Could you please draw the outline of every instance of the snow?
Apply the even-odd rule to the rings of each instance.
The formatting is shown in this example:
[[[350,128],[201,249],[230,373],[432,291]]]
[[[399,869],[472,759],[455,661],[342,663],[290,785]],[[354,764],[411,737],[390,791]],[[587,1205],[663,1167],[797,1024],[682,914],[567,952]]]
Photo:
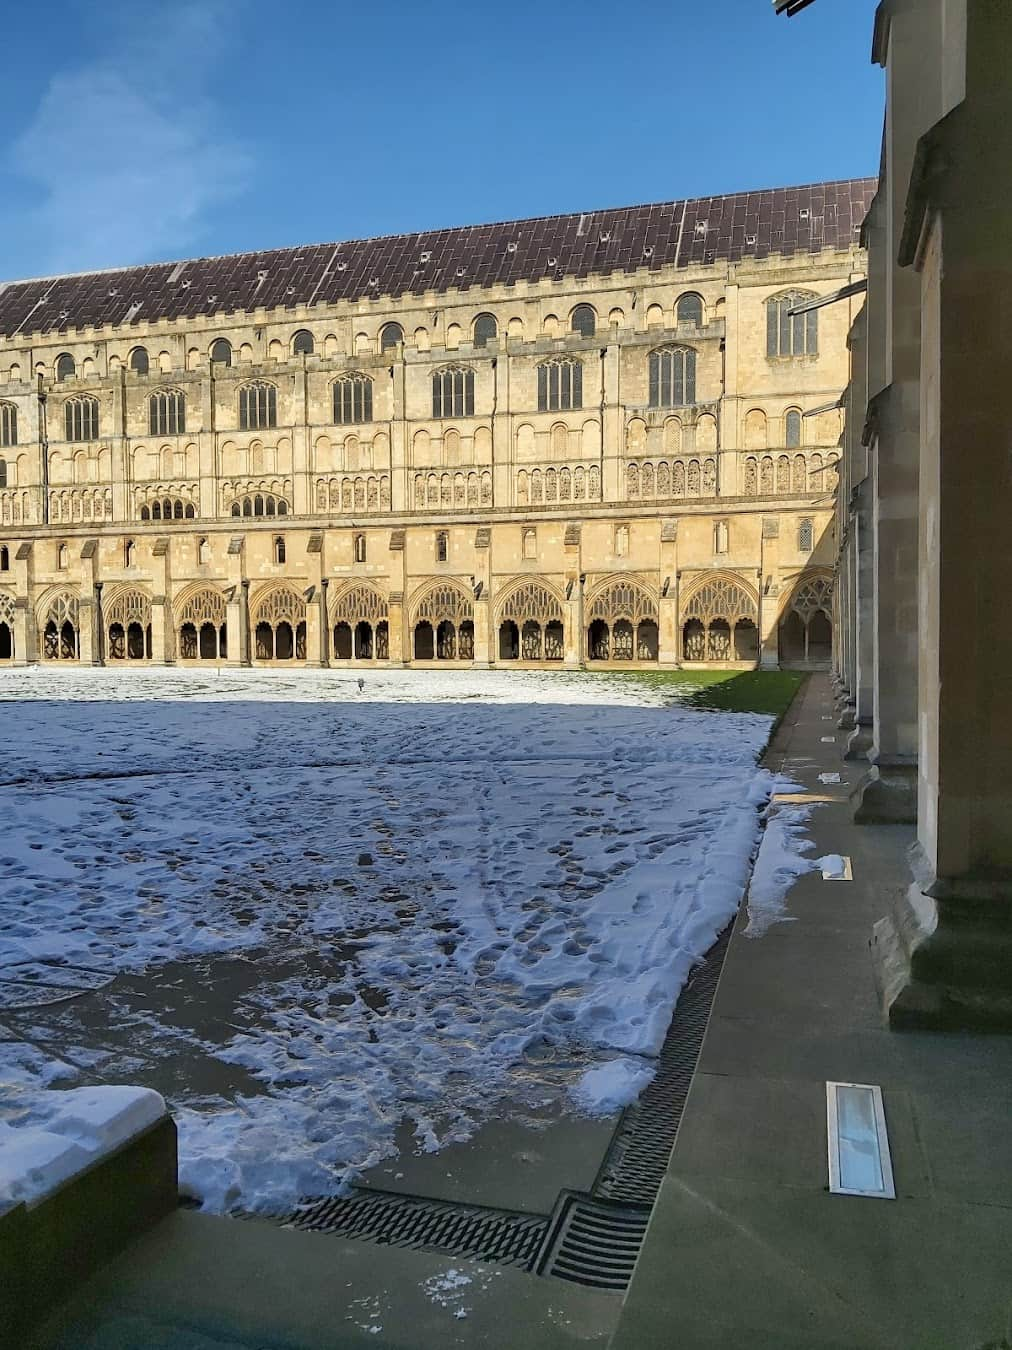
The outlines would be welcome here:
[[[25,1123],[15,1126],[0,1120],[0,1204],[37,1201],[103,1155],[111,1152],[165,1115],[166,1107],[160,1095],[149,1089],[110,1085],[92,1086],[38,1094]]]
[[[820,871],[826,880],[840,879],[847,875],[847,861],[839,854],[829,854],[816,858],[807,856],[814,845],[807,835],[813,806],[817,804],[786,804],[774,803],[765,812],[766,823],[748,887],[747,906],[749,921],[744,931],[746,937],[761,938],[775,923],[792,921],[793,916],[787,915],[787,900],[790,889],[798,878],[812,871]],[[774,785],[774,792],[799,791],[799,785],[787,779],[780,779]]]
[[[626,1057],[618,1057],[586,1071],[571,1090],[572,1098],[587,1116],[608,1115],[632,1103],[653,1078],[656,1066],[648,1061]]]
[[[587,1114],[617,1109],[644,1087],[684,980],[740,904],[773,779],[756,765],[771,719],[681,708],[656,687],[577,673],[400,671],[359,672],[33,669],[0,672],[0,701],[14,699],[0,781],[6,831],[0,843],[0,1024],[0,1119],[28,1120],[58,1082],[105,1082],[107,1041],[81,1031],[90,995],[61,1004],[64,1030],[42,1036],[52,1009],[10,1013],[9,982],[19,970],[53,986],[144,979],[145,998],[111,1003],[136,1052],[136,1081],[163,1086],[159,1063],[185,1052],[202,1070],[200,1087],[172,1081],[165,1090],[180,1131],[180,1181],[207,1209],[281,1212],[306,1196],[336,1193],[360,1171],[397,1152],[395,1131],[407,1119],[420,1150],[467,1138],[505,1102],[554,1100]]]

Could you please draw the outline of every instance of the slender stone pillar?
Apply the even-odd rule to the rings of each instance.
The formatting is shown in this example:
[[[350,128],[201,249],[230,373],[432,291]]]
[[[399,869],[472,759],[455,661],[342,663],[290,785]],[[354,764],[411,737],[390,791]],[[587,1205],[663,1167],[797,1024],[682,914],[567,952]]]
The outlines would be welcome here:
[[[1012,535],[1009,525],[1008,379],[1012,363],[1012,257],[1007,246],[1012,195],[1012,92],[1008,81],[1007,54],[1012,47],[1012,7],[989,0],[966,0],[965,97],[922,140],[911,181],[899,261],[916,265],[921,296],[920,592],[921,645],[918,696],[918,829],[914,884],[902,902],[875,928],[874,951],[884,1001],[894,1026],[1012,1028],[1012,624],[1009,620]]]

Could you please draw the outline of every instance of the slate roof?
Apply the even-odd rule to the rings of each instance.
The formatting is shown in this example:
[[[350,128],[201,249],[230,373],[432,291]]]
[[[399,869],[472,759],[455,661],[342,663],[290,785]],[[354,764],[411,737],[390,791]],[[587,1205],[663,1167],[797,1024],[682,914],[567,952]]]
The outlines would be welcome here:
[[[0,334],[6,336],[179,319],[212,314],[379,298],[625,271],[682,267],[847,248],[858,242],[858,231],[877,185],[874,179],[858,179],[390,236],[133,267],[0,284]]]

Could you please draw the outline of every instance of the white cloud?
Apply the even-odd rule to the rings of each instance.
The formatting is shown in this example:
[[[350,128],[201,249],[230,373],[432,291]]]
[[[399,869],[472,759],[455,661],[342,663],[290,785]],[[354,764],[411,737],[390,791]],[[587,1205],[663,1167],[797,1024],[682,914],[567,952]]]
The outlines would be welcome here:
[[[119,265],[177,254],[198,237],[212,208],[245,189],[253,164],[248,150],[222,130],[223,117],[207,90],[225,10],[204,0],[200,3],[166,6],[144,30],[118,27],[105,46],[101,60],[53,77],[30,121],[10,150],[12,166],[33,187],[34,202],[22,211],[8,198],[6,227],[14,237],[14,248],[36,273]]]

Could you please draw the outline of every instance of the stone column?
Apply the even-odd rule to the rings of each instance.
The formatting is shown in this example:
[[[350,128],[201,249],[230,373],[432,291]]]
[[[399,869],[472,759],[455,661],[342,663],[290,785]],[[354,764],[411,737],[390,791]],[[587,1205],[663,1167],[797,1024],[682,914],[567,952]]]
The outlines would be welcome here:
[[[677,520],[661,521],[660,548],[660,593],[658,622],[659,632],[659,664],[674,667],[680,665],[681,649],[678,619],[678,593]]]
[[[913,886],[891,915],[875,927],[874,950],[884,1000],[893,1025],[1012,1029],[1012,720],[1009,714],[1012,664],[1009,586],[1012,573],[1007,385],[1012,364],[1012,263],[1007,244],[1012,181],[1012,124],[1006,53],[1012,48],[1012,7],[989,0],[967,0],[965,98],[924,137],[912,177],[899,259],[918,268],[921,298],[920,535],[917,844]]]
[[[14,665],[23,666],[38,659],[38,655],[34,633],[35,627],[29,607],[29,601],[26,597],[18,596],[15,601],[13,638],[14,644]]]
[[[410,651],[409,636],[406,632],[407,617],[404,602],[404,592],[400,590],[390,592],[388,601],[389,641],[389,657],[391,665],[407,665]]]
[[[779,540],[780,517],[768,516],[762,518],[761,551],[761,564],[758,575],[759,613],[758,618],[760,653],[759,668],[765,670],[779,670],[779,651],[778,632],[780,587]]]

